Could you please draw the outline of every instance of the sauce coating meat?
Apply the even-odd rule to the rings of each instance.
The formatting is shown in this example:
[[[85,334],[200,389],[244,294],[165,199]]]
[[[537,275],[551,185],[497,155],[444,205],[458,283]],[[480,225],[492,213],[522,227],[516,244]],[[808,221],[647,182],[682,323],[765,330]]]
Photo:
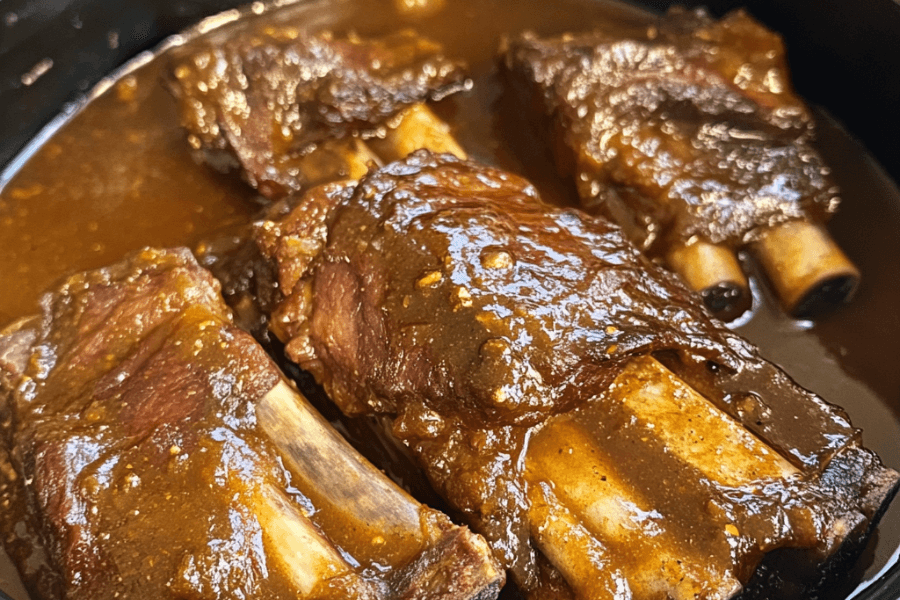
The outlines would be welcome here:
[[[533,187],[513,174],[421,150],[353,182],[312,189],[291,215],[258,225],[259,247],[276,264],[283,300],[272,314],[272,328],[286,343],[287,356],[315,375],[335,402],[347,413],[385,413],[395,416],[393,433],[415,452],[437,490],[482,533],[520,586],[537,598],[553,589],[568,589],[563,597],[618,598],[625,588],[637,598],[672,597],[731,598],[747,584],[763,556],[781,546],[806,549],[811,565],[824,563],[865,535],[898,484],[898,476],[858,443],[858,435],[841,411],[798,387],[744,341],[708,318],[685,287],[647,260],[609,222],[543,205]],[[709,412],[679,433],[665,434],[694,410]],[[678,406],[652,410],[639,396],[653,394]],[[686,540],[696,539],[709,555],[694,555]],[[566,532],[550,531],[567,519],[572,523]],[[733,436],[714,435],[720,428],[733,429]],[[636,533],[625,536],[632,518]],[[663,566],[651,564],[661,552]],[[716,470],[724,460],[728,475]]]
[[[739,11],[717,21],[703,13],[673,10],[643,37],[623,38],[601,31],[544,40],[530,33],[511,40],[506,55],[507,67],[532,85],[559,129],[561,161],[575,174],[583,204],[621,223],[639,248],[664,247],[699,236],[711,242],[738,246],[747,242],[762,229],[791,219],[823,219],[835,211],[839,202],[836,189],[820,156],[809,144],[814,124],[804,104],[791,90],[781,39]]]
[[[76,275],[44,298],[44,312],[0,339],[4,426],[3,502],[2,523],[11,536],[4,541],[36,598],[346,599],[387,600],[398,598],[469,600],[494,598],[503,581],[482,539],[450,523],[443,514],[419,505],[363,459],[290,387],[263,349],[247,334],[234,326],[217,284],[186,249],[161,251],[147,249],[112,267]]]
[[[585,227],[576,212],[550,213],[527,182],[513,175],[418,155],[365,178],[358,190],[349,184],[353,197],[326,228],[311,228],[312,219],[326,215],[320,204],[342,197],[328,189],[312,191],[273,242],[279,261],[281,289],[300,300],[315,299],[275,318],[289,342],[286,351],[293,360],[334,384],[327,386],[350,413],[357,399],[371,398],[369,409],[397,412],[396,403],[381,404],[403,389],[427,398],[434,408],[466,409],[467,417],[481,422],[532,423],[581,402],[611,381],[626,356],[676,346],[697,348],[724,362],[730,360],[724,342],[711,339],[712,326],[696,331],[690,324],[709,320],[687,300],[689,293],[640,256],[613,225],[596,219]],[[324,244],[313,242],[320,236],[330,242],[322,259],[310,265],[308,256]],[[300,293],[296,285],[308,269],[316,274],[301,284],[313,287]],[[350,373],[369,373],[349,388]],[[316,360],[316,350],[330,357]]]
[[[464,88],[463,66],[442,56],[440,46],[407,29],[379,39],[369,40],[355,36],[337,37],[329,32],[310,33],[292,25],[272,25],[233,35],[226,40],[190,45],[188,56],[176,58],[170,86],[180,102],[182,125],[186,128],[190,144],[207,162],[224,169],[239,166],[246,180],[268,198],[276,198],[334,178],[339,175],[358,177],[366,171],[366,159],[354,160],[354,134],[374,134],[376,129],[405,107],[430,98],[439,98]]]
[[[582,207],[618,222],[637,246],[666,260],[693,288],[703,293],[710,308],[731,320],[749,306],[749,285],[733,253],[751,242],[788,312],[806,318],[848,300],[855,288],[859,273],[819,225],[836,210],[840,199],[829,169],[813,146],[813,123],[810,113],[791,88],[781,39],[739,10],[716,21],[700,10],[690,12],[675,8],[642,35],[623,35],[602,30],[542,40],[529,32],[508,41],[504,65],[537,111],[547,115],[560,170],[576,180]]]

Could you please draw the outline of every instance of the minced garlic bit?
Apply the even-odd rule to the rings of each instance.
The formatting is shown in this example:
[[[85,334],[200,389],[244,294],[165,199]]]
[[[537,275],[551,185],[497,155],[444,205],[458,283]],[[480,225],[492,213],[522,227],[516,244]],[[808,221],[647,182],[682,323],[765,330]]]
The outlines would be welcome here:
[[[420,289],[433,285],[441,281],[442,277],[442,273],[439,271],[431,271],[420,278],[416,282],[416,287]]]
[[[473,303],[471,294],[467,288],[463,286],[458,286],[455,290],[451,298],[451,299],[454,304],[454,309],[457,309],[461,307],[471,307]]]
[[[502,269],[509,268],[513,263],[512,257],[508,252],[502,251],[492,251],[486,252],[481,256],[481,263],[484,268],[495,269]]]
[[[495,389],[492,395],[492,399],[496,405],[501,406],[507,403],[509,399],[509,395],[505,389],[501,387]]]

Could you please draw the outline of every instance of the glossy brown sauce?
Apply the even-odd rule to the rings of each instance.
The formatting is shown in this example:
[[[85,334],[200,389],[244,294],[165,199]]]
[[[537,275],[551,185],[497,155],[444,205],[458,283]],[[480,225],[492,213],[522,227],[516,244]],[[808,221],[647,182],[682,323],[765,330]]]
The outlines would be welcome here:
[[[159,82],[166,62],[163,56],[119,80],[57,131],[0,190],[0,280],[6,291],[0,297],[0,325],[35,311],[39,294],[63,275],[117,261],[128,251],[144,246],[194,245],[221,228],[245,222],[258,210],[254,191],[236,178],[225,177],[193,162],[178,124],[174,101]],[[900,353],[900,257],[897,251],[900,226],[900,193],[864,149],[820,111],[819,147],[843,190],[844,204],[829,229],[864,274],[856,300],[836,314],[812,326],[787,319],[758,284],[753,315],[737,328],[800,383],[847,410],[856,426],[863,428],[865,444],[877,452],[888,467],[900,468],[900,371],[894,364]],[[443,43],[448,55],[469,61],[474,84],[473,91],[450,98],[436,108],[454,127],[459,142],[475,157],[521,174],[533,181],[547,200],[575,204],[574,188],[555,174],[549,152],[520,125],[497,74],[495,57],[501,35],[531,29],[546,35],[604,25],[639,27],[647,15],[624,5],[586,0],[499,0],[491,3],[461,0],[437,15],[412,24],[422,33]],[[347,24],[361,34],[377,35],[395,28],[398,20],[389,3],[333,2],[334,23]],[[900,507],[892,506],[860,565],[868,579],[896,559],[900,540]],[[9,576],[3,568],[0,587],[13,594],[22,594],[5,583]]]

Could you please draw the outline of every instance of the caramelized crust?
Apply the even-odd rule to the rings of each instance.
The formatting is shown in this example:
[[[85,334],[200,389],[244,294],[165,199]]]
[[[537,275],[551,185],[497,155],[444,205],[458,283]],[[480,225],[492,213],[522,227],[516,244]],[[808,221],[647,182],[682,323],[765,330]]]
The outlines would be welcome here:
[[[709,317],[678,281],[647,260],[607,221],[543,205],[533,187],[513,174],[421,150],[356,182],[313,190],[291,215],[259,225],[258,242],[279,273],[283,299],[273,314],[273,330],[284,340],[288,356],[315,376],[347,414],[384,413],[394,416],[394,434],[414,450],[436,488],[484,535],[518,584],[537,598],[548,592],[560,597],[613,598],[623,584],[638,597],[731,598],[747,584],[761,560],[778,547],[801,548],[813,573],[843,546],[865,538],[899,481],[864,447],[843,412],[796,385],[745,342]],[[538,550],[564,575],[565,585],[541,559]]]
[[[824,220],[837,209],[838,197],[828,169],[812,145],[813,124],[808,110],[791,89],[781,38],[739,10],[717,21],[703,12],[674,9],[643,35],[625,36],[606,30],[545,40],[527,32],[509,42],[503,59],[510,75],[538,111],[547,115],[562,170],[575,176],[583,206],[617,221],[640,247],[660,253],[696,238],[736,247],[750,241],[761,230],[790,220]]]
[[[173,65],[169,86],[179,101],[182,123],[192,147],[209,163],[224,170],[239,166],[245,179],[266,196],[273,199],[323,181],[364,174],[367,166],[352,136],[372,134],[391,117],[412,104],[452,93],[464,87],[463,66],[442,56],[440,46],[408,30],[371,40],[327,32],[311,33],[303,28],[263,23],[227,37],[197,39],[181,50]]]

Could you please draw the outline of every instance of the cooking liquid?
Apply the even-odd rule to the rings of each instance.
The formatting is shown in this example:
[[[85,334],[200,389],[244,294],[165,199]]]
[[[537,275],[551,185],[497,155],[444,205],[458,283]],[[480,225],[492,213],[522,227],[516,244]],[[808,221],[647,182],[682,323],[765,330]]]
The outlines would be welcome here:
[[[224,176],[192,161],[178,121],[174,100],[160,83],[166,67],[165,53],[118,78],[31,155],[0,190],[0,286],[0,326],[36,311],[39,294],[64,275],[113,263],[130,251],[145,246],[193,246],[224,228],[244,223],[259,209],[256,193],[236,176]],[[878,453],[886,465],[900,470],[900,371],[894,363],[900,352],[900,255],[897,251],[900,226],[900,192],[863,147],[819,110],[819,147],[842,189],[844,203],[828,229],[862,273],[862,283],[854,301],[831,316],[814,324],[787,319],[758,278],[754,278],[754,311],[736,324],[736,329],[760,347],[764,356],[785,368],[799,383],[847,410],[855,426],[863,428],[865,445]],[[576,206],[575,186],[556,175],[550,152],[526,125],[513,100],[505,96],[495,57],[502,36],[530,28],[543,36],[598,27],[641,28],[651,16],[631,6],[597,0],[492,0],[451,0],[441,13],[418,21],[401,22],[444,44],[447,55],[468,61],[474,85],[472,91],[451,97],[436,106],[436,112],[453,125],[456,137],[472,157],[518,173],[533,181],[547,201]],[[364,35],[379,35],[398,27],[398,17],[389,1],[345,0],[328,4],[328,11],[314,10],[323,3],[287,8],[298,13],[298,23],[316,20],[337,31],[352,29]],[[835,597],[851,596],[858,580],[869,581],[898,560],[900,549],[900,504],[893,503],[856,568],[858,573]],[[404,457],[369,442],[374,430],[368,423],[349,422],[339,425],[368,456],[429,503],[435,500],[415,480]],[[5,556],[0,563],[0,587],[16,600],[27,598]],[[502,596],[518,597],[510,588]]]

